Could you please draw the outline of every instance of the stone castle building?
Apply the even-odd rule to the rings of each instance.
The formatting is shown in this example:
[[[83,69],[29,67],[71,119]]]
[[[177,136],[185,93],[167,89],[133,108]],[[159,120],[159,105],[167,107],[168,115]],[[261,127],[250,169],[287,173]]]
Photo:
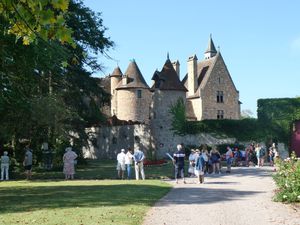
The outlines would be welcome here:
[[[137,121],[148,124],[159,118],[165,119],[170,117],[168,113],[171,104],[179,98],[183,98],[186,105],[186,115],[189,120],[220,119],[240,119],[240,110],[239,93],[235,86],[221,54],[215,47],[212,39],[210,36],[207,50],[205,51],[203,60],[199,62],[196,55],[189,57],[187,63],[187,73],[181,82],[180,77],[180,65],[178,61],[171,63],[168,57],[161,71],[155,71],[152,78],[153,86],[149,87],[134,60],[130,63],[124,75],[118,66],[110,76],[111,109],[110,116],[114,115],[119,119]]]
[[[133,121],[138,122],[145,127],[132,128],[116,127],[109,131],[97,130],[95,137],[102,136],[106,138],[104,142],[98,138],[97,145],[101,147],[95,151],[117,151],[117,148],[125,148],[118,145],[115,141],[125,139],[119,142],[130,146],[143,143],[143,149],[155,149],[158,155],[164,155],[164,152],[174,148],[179,143],[174,143],[174,135],[171,129],[171,122],[170,107],[174,104],[181,98],[186,106],[186,115],[188,120],[223,119],[240,119],[240,110],[239,93],[235,86],[221,54],[215,47],[212,39],[210,35],[208,46],[202,61],[198,60],[196,55],[189,57],[187,63],[187,73],[181,81],[180,76],[180,63],[176,61],[172,63],[168,57],[161,70],[161,71],[156,70],[152,77],[153,83],[151,87],[148,86],[137,64],[134,60],[129,63],[127,70],[123,74],[119,67],[115,68],[111,75],[103,80],[104,87],[111,95],[111,103],[110,107],[107,111],[108,116],[116,118],[123,121]],[[132,130],[127,135],[126,131]]]

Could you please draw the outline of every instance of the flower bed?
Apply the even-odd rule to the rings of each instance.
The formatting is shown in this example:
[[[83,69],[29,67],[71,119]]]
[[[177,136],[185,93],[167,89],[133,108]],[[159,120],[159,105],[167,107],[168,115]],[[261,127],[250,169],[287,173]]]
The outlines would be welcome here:
[[[168,162],[164,159],[158,160],[146,160],[148,159],[144,160],[144,166],[160,166],[165,164]]]
[[[276,192],[275,198],[275,201],[288,202],[300,202],[300,160],[296,158],[295,154],[293,152],[291,158],[285,159],[287,160],[277,162],[276,165],[278,168],[277,172],[274,177],[274,179],[278,188]]]

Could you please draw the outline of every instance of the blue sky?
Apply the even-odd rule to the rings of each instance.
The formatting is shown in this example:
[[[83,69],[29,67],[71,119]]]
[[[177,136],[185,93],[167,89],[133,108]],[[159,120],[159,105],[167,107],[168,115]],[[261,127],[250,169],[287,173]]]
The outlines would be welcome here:
[[[153,84],[151,78],[156,69],[161,70],[169,51],[171,61],[179,59],[180,65],[180,74],[182,79],[187,70],[187,58],[195,53],[199,59],[203,59],[210,33],[216,46],[220,46],[220,50],[223,57],[237,88],[240,92],[240,99],[242,103],[242,110],[249,109],[256,115],[256,106],[258,98],[275,98],[300,96],[300,1],[294,0],[253,0],[243,1],[239,0],[213,1],[191,0],[187,1],[153,0],[149,1],[135,0],[118,1],[110,0],[84,0],[84,4],[97,12],[101,12],[104,26],[108,28],[106,33],[117,45],[107,53],[115,60],[108,59],[102,56],[99,60],[104,66],[104,73],[99,72],[94,75],[102,77],[112,72],[118,64],[124,73],[130,60],[134,58],[149,85]]]

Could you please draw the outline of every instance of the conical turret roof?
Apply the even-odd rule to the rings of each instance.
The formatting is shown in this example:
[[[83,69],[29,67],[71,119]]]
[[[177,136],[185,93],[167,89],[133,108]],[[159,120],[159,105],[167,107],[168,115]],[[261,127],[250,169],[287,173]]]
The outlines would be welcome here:
[[[210,36],[207,49],[205,52],[206,53],[217,53],[217,52],[212,39],[212,35],[210,33]]]
[[[126,76],[128,80],[126,84],[123,84],[121,81],[120,83],[117,88],[117,89],[134,88],[144,88],[148,89],[149,87],[146,82],[137,65],[134,59],[129,64],[124,76]]]
[[[155,83],[152,88],[157,88],[161,90],[172,90],[187,91],[187,90],[181,82],[176,72],[173,67],[172,63],[171,62],[168,57],[161,71],[160,72],[156,71],[151,79],[155,81]]]
[[[110,76],[112,77],[113,76],[118,77],[122,77],[123,75],[123,74],[120,68],[119,67],[118,65],[114,70]]]

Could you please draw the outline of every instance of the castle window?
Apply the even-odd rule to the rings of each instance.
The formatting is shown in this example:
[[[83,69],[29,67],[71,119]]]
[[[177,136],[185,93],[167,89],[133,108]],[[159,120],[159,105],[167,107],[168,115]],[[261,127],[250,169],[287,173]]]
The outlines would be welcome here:
[[[220,85],[221,83],[221,78],[219,76],[218,81]]]
[[[223,91],[217,91],[217,103],[223,103],[224,102],[223,99]]]
[[[142,98],[142,90],[137,90],[137,98]]]
[[[224,111],[222,110],[218,110],[217,113],[217,119],[223,119],[224,117]]]

